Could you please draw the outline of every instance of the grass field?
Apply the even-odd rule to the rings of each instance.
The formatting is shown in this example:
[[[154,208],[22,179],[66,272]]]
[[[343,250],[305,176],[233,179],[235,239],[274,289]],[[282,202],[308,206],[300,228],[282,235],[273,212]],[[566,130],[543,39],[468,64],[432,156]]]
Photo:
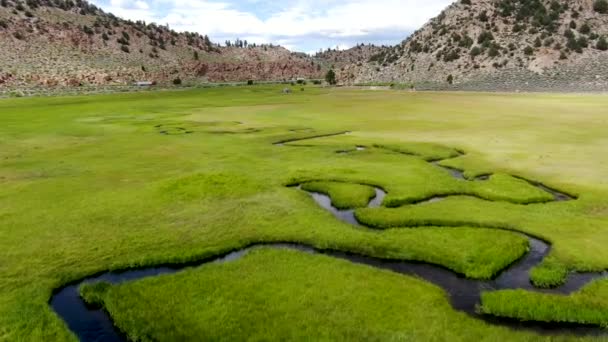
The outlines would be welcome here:
[[[487,279],[523,255],[527,243],[520,235],[492,228],[508,228],[543,238],[554,246],[549,256],[531,275],[536,285],[559,285],[569,271],[600,271],[608,269],[608,155],[608,97],[595,95],[428,93],[311,88],[283,96],[279,87],[251,87],[80,97],[1,100],[0,114],[0,341],[59,341],[76,339],[48,305],[53,290],[67,283],[104,270],[197,260],[258,242],[294,242],[372,256],[429,262],[441,265],[472,278]],[[263,249],[232,264],[206,266],[179,274],[111,287],[99,295],[117,323],[127,334],[152,340],[199,336],[228,340],[269,336],[281,339],[304,339],[314,333],[313,339],[394,340],[539,340],[539,336],[492,326],[454,311],[439,288],[422,281],[324,257]],[[600,281],[571,296],[554,300],[561,310],[550,310],[554,298],[534,294],[505,292],[484,296],[484,310],[512,317],[553,321],[608,323],[606,314],[595,314],[608,306],[608,294]],[[332,196],[335,205],[356,209],[358,219],[379,229],[355,228],[337,220],[315,204],[305,192],[286,186],[301,183]],[[539,181],[578,197],[575,201],[546,203],[551,197],[512,175]],[[460,181],[427,161],[452,157],[440,164],[465,170],[467,177],[493,173],[487,182]],[[373,195],[369,184],[388,191],[384,209],[360,208]],[[257,320],[251,305],[267,309],[277,326]],[[406,205],[438,195],[458,195],[433,204]],[[319,135],[328,137],[298,141],[294,139]],[[222,335],[199,335],[212,330]],[[163,323],[151,327],[148,320]]]

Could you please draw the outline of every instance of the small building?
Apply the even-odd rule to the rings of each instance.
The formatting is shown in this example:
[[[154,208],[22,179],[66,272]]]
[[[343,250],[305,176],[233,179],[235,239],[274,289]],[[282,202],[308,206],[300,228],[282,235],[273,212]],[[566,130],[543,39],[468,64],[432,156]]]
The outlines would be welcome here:
[[[138,81],[137,83],[136,81],[134,85],[140,87],[148,87],[154,85],[154,82],[148,81]]]

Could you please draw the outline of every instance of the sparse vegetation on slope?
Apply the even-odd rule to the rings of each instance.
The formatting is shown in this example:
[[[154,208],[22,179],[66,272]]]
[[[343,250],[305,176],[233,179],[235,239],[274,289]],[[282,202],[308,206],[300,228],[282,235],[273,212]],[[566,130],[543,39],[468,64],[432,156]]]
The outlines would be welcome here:
[[[170,85],[174,79],[181,78],[185,83],[192,84],[209,82],[246,81],[250,79],[265,81],[276,81],[293,79],[299,77],[322,78],[323,70],[320,64],[305,55],[292,53],[281,47],[270,45],[233,45],[222,47],[212,42],[207,35],[190,32],[177,32],[162,25],[121,19],[83,0],[76,1],[50,0],[4,0],[4,6],[0,6],[0,89],[38,87],[54,88],[62,87],[130,85],[138,81],[147,81],[162,85]]]
[[[358,83],[376,81],[412,83],[419,87],[443,87],[449,83],[465,89],[514,90],[521,89],[550,90],[608,90],[608,70],[605,66],[606,50],[605,37],[608,33],[608,9],[604,10],[606,1],[599,0],[594,3],[584,0],[567,1],[547,0],[472,0],[456,2],[398,46],[385,48],[372,57],[369,64],[350,66],[338,73],[338,80],[347,83]],[[447,76],[452,74],[453,82],[445,82]]]

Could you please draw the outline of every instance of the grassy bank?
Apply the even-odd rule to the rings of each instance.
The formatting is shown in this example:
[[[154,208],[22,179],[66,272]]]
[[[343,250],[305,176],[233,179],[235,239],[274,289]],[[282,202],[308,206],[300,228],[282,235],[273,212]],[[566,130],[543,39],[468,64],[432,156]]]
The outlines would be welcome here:
[[[543,339],[533,333],[513,332],[506,328],[489,327],[484,323],[452,310],[441,290],[421,280],[325,257],[309,255],[303,252],[260,249],[252,252],[240,260],[224,264],[211,264],[174,275],[154,278],[117,286],[86,286],[82,292],[93,302],[102,302],[120,329],[127,333],[131,340],[140,341],[210,340],[217,341],[254,340],[313,340],[336,341],[342,340],[363,341],[411,340],[424,341],[435,340],[468,341],[472,338],[490,341],[503,340],[538,341]]]

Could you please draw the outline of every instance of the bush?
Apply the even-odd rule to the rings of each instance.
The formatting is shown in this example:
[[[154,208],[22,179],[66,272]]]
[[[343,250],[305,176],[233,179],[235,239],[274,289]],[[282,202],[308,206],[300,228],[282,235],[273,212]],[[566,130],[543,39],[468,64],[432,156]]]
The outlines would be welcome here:
[[[173,80],[173,84],[176,85],[180,85],[182,84],[182,80],[180,78],[176,78]]]
[[[125,45],[121,45],[121,50],[126,53],[130,53],[129,47]]]
[[[497,46],[493,45],[489,50],[488,52],[488,56],[492,58],[494,58],[500,55],[500,53]]]
[[[530,46],[528,46],[523,50],[525,55],[529,56],[534,54],[534,49]]]
[[[102,39],[105,41],[108,41],[109,39],[109,35],[108,37],[107,33],[104,32],[102,35]]]
[[[452,85],[454,80],[454,79],[453,75],[449,74],[451,75],[448,75],[447,80],[448,84]]]
[[[473,57],[475,57],[481,54],[481,52],[482,52],[480,47],[476,46],[471,49],[470,54]]]
[[[459,59],[460,57],[459,53],[456,50],[452,50],[445,55],[444,56],[444,61],[447,62],[451,62]]]
[[[579,32],[586,35],[590,33],[591,31],[591,30],[590,26],[586,23],[585,23],[580,27]]]
[[[494,38],[491,32],[485,31],[483,31],[479,36],[477,41],[479,45],[480,44],[483,44],[491,41],[495,39]]]
[[[252,80],[248,80],[247,83],[247,85],[254,85],[254,81]]]
[[[84,27],[83,25],[83,32],[84,32],[88,35],[93,35],[94,33],[93,29],[85,25]]]
[[[606,0],[596,0],[593,7],[595,11],[599,13],[604,14],[608,13],[608,1]]]
[[[596,45],[597,50],[606,51],[608,50],[608,42],[604,36],[602,36],[598,41]]]
[[[482,22],[487,22],[488,20],[487,12],[485,11],[483,11],[479,14],[478,19]]]
[[[25,39],[24,38],[23,34],[20,32],[15,32],[13,35],[16,39],[21,40]]]

